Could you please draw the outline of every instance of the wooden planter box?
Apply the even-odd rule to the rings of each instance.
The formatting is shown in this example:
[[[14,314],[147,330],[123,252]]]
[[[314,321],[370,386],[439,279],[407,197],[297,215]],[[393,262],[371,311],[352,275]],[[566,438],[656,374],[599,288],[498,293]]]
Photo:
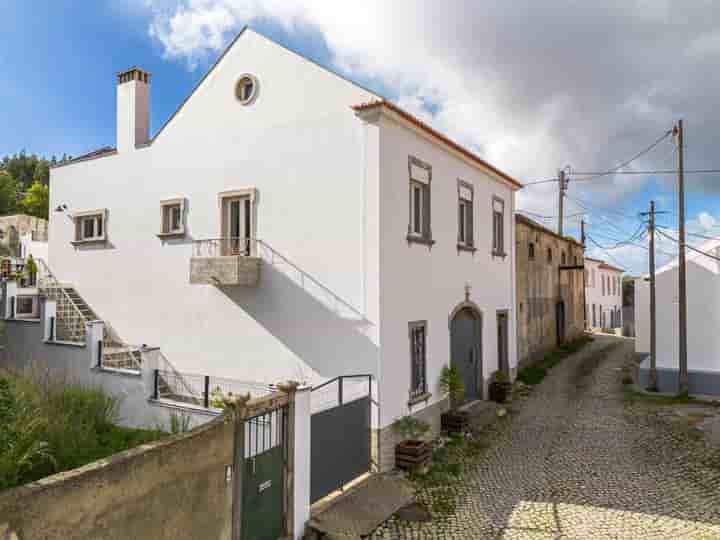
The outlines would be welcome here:
[[[429,464],[432,456],[432,443],[428,441],[418,440],[406,440],[397,444],[395,448],[395,457],[396,467],[408,471],[413,471],[425,469]]]
[[[441,415],[441,426],[443,431],[450,433],[461,433],[467,431],[469,427],[469,414],[465,412],[455,411],[449,411]]]
[[[488,391],[490,400],[499,403],[505,403],[510,392],[512,388],[510,383],[500,382],[494,382],[489,385]]]

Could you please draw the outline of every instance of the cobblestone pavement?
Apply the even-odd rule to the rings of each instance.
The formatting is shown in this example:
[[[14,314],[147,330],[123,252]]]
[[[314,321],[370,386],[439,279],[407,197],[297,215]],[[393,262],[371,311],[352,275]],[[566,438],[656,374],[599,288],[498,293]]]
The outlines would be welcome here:
[[[547,378],[526,397],[513,401],[509,415],[481,434],[488,445],[466,465],[459,479],[440,490],[453,500],[455,511],[445,515],[436,515],[428,523],[408,523],[392,518],[372,538],[586,539],[720,539],[720,453],[676,414],[662,405],[624,398],[620,370],[632,355],[633,341],[609,337],[597,337],[594,343],[555,367]],[[429,495],[421,492],[421,501]]]

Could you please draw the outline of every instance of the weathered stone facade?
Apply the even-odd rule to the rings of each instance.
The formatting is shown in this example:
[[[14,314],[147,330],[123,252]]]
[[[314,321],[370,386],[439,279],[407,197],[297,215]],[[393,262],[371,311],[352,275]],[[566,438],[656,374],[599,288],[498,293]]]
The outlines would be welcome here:
[[[560,340],[577,338],[584,330],[584,292],[583,273],[584,257],[582,244],[572,238],[560,236],[545,227],[522,215],[516,215],[516,262],[518,357],[520,365],[532,363],[557,346]],[[560,310],[564,310],[564,324],[557,325]]]
[[[20,256],[20,237],[29,233],[33,234],[34,240],[41,241],[47,241],[48,237],[48,221],[45,219],[23,214],[19,214],[0,217],[0,252],[7,255]]]
[[[393,424],[379,430],[376,429],[372,430],[372,453],[373,461],[378,464],[381,472],[385,472],[394,469],[395,465],[395,448],[396,444],[402,441],[402,436],[393,430]],[[430,440],[437,438],[441,432],[441,414],[447,411],[450,405],[447,398],[419,410],[410,413],[412,416],[430,424],[430,429],[423,439]],[[378,437],[379,435],[380,441],[378,446]]]

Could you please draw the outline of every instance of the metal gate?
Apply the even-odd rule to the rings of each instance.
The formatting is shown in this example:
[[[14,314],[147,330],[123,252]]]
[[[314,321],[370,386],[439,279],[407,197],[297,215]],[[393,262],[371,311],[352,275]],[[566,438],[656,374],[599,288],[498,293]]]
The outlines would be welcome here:
[[[341,376],[324,383],[312,389],[311,444],[311,504],[371,470],[371,432],[372,378],[369,374],[355,376]]]
[[[276,540],[285,534],[285,496],[284,473],[287,456],[287,433],[288,407],[284,406],[244,420],[244,455],[242,477],[242,517],[241,536],[243,540]]]

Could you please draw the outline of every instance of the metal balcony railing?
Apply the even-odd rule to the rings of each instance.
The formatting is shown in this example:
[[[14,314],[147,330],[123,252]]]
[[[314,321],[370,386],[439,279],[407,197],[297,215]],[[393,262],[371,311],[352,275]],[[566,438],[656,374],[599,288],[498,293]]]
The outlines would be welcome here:
[[[257,240],[253,238],[241,237],[223,237],[209,239],[197,240],[193,242],[193,257],[210,257],[233,256],[255,256],[257,252]]]

